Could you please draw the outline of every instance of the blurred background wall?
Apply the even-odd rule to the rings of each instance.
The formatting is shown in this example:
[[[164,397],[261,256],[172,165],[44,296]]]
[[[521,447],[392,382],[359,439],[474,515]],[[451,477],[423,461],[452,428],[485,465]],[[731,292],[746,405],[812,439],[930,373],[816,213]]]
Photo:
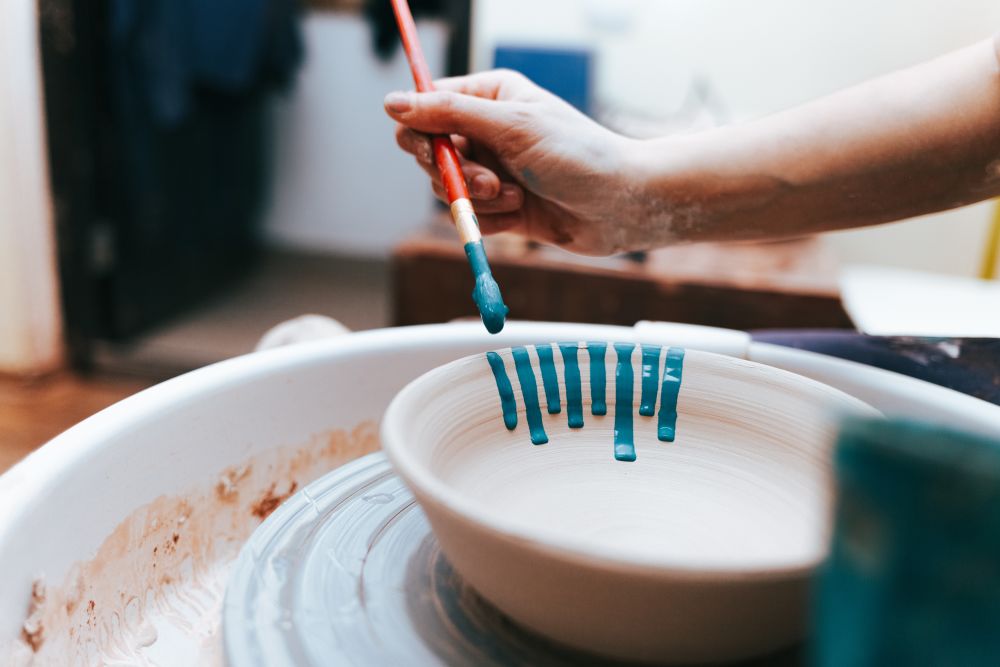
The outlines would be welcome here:
[[[35,373],[49,369],[59,361],[62,347],[53,237],[46,162],[35,2],[6,2],[0,13],[0,372]]]
[[[127,230],[143,230],[151,216],[115,201],[135,172],[101,156],[121,126],[109,105],[101,70],[110,23],[100,12],[56,12],[62,6],[113,7],[107,0],[48,0],[41,15],[48,120],[39,96],[38,18],[33,0],[8,0],[0,12],[0,370],[19,364],[38,369],[58,358],[60,338],[52,217],[57,219],[60,264],[65,268],[68,247],[85,280],[63,280],[63,313],[72,342],[74,329],[87,341],[118,336],[114,344],[133,348],[138,336],[193,319],[219,326],[213,337],[226,341],[234,328],[255,333],[287,313],[320,312],[343,318],[359,302],[380,304],[365,322],[384,325],[390,257],[395,245],[426,227],[437,211],[422,171],[398,149],[380,101],[387,92],[412,86],[401,52],[386,62],[378,58],[360,0],[314,0],[301,5],[302,66],[293,70],[289,84],[263,99],[261,167],[268,170],[238,201],[261,200],[250,221],[261,233],[264,274],[276,308],[262,312],[259,284],[242,282],[238,316],[226,321],[203,294],[219,293],[217,304],[230,297],[210,270],[215,261],[189,251],[231,239],[218,217],[191,204],[206,220],[163,209],[158,234],[144,237],[148,251],[129,250]],[[839,0],[471,0],[470,57],[472,70],[492,68],[498,50],[523,47],[589,52],[594,65],[589,108],[598,121],[635,136],[651,136],[746,121],[985,38],[1000,29],[1000,4],[992,0]],[[985,245],[992,204],[982,204],[910,222],[825,236],[821,243],[844,263],[867,262],[966,275],[975,275]],[[214,193],[212,168],[188,149],[200,146],[198,127],[211,139],[233,123],[220,111],[211,124],[186,128],[183,146],[170,132],[157,132],[160,149],[178,152],[179,179]],[[442,19],[442,0],[418,22],[432,71],[443,74],[454,27]],[[129,314],[171,298],[175,301],[126,326]],[[157,265],[146,257],[169,243],[178,247]],[[307,290],[287,277],[309,283],[313,301],[291,299]],[[188,350],[206,348],[205,337],[189,336]],[[164,202],[184,203],[165,187]],[[252,275],[249,261],[231,272]],[[308,271],[303,270],[305,254],[316,255]],[[124,232],[109,240],[106,233],[117,226]],[[77,67],[89,52],[93,64]],[[289,253],[269,264],[274,253]]]
[[[594,94],[598,115],[650,119],[676,113],[696,86],[707,86],[729,122],[741,122],[796,105],[880,74],[920,62],[1000,31],[1000,4],[989,0],[838,0],[473,0],[471,65],[475,71],[493,67],[496,47],[507,45],[584,48],[595,52]],[[399,54],[387,65],[370,53],[367,27],[358,15],[312,12],[305,18],[306,63],[294,94],[276,103],[276,190],[266,225],[269,240],[281,246],[381,256],[431,213],[431,201],[421,174],[395,149],[388,121],[376,111],[386,91],[411,87],[408,71]],[[992,205],[982,204],[904,224],[830,235],[826,240],[845,262],[867,262],[973,276],[986,234]],[[447,30],[442,24],[424,21],[421,30],[432,69],[441,73]],[[367,176],[377,170],[376,182]]]
[[[276,245],[287,248],[386,258],[395,242],[426,223],[432,213],[433,200],[422,172],[396,146],[392,123],[382,111],[382,99],[388,91],[413,88],[411,76],[400,49],[389,62],[382,62],[371,49],[371,31],[360,15],[343,12],[311,12],[305,19],[303,29],[307,56],[294,93],[274,101],[275,132],[274,143],[275,175],[273,202],[265,223],[266,238]],[[447,29],[441,22],[421,21],[419,31],[429,65],[436,75],[443,73]]]
[[[474,69],[490,68],[497,44],[549,44],[596,49],[595,93],[597,108],[618,115],[623,111],[642,117],[669,115],[681,106],[695,82],[710,88],[715,102],[725,109],[731,122],[745,121],[819,97],[857,82],[920,62],[1000,32],[1000,4],[992,0],[752,0],[475,0],[472,31],[472,65]],[[828,235],[824,241],[835,248],[842,261],[902,266],[972,276],[978,271],[992,204],[981,204],[907,223]]]

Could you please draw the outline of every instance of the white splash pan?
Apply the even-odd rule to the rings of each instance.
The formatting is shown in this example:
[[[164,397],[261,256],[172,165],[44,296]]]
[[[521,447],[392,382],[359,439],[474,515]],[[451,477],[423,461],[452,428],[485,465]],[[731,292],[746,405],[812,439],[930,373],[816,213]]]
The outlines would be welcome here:
[[[292,491],[338,465],[377,448],[377,422],[397,390],[430,368],[474,352],[542,341],[602,339],[676,345],[733,355],[790,370],[842,389],[890,415],[909,415],[1000,436],[1000,407],[917,380],[825,356],[753,342],[740,332],[664,323],[641,323],[635,327],[513,322],[498,336],[488,336],[479,323],[437,325],[372,331],[258,353],[215,364],[148,389],[105,410],[60,435],[0,478],[0,665],[126,664],[139,665],[221,664],[220,609],[226,577],[240,547],[265,514]],[[31,615],[33,582],[40,603]]]

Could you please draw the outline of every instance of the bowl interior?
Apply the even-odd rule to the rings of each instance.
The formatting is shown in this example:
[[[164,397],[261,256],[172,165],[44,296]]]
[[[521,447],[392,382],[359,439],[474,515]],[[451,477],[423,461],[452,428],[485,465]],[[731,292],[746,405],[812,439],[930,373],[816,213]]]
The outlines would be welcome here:
[[[866,404],[827,386],[787,372],[730,357],[666,347],[615,343],[565,343],[522,347],[468,357],[430,372],[403,390],[385,416],[384,445],[397,468],[423,502],[439,503],[501,532],[598,557],[677,568],[743,570],[812,566],[823,553],[828,502],[829,453],[840,418],[846,414],[875,414]]]

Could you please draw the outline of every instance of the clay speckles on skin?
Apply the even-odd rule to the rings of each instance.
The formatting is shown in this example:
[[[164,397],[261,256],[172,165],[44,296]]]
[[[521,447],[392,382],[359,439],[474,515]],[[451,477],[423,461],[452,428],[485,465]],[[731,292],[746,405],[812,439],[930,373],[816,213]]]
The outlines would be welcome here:
[[[230,567],[248,536],[261,522],[260,514],[270,499],[280,502],[294,483],[305,484],[337,466],[379,449],[377,424],[367,421],[350,430],[334,430],[314,436],[307,444],[277,448],[260,454],[240,466],[218,472],[183,497],[160,497],[127,516],[98,548],[94,559],[74,565],[59,585],[39,580],[24,604],[28,611],[21,637],[0,645],[0,665],[42,667],[72,665],[224,665],[219,638],[222,599]]]
[[[981,187],[983,190],[987,190],[996,185],[1000,180],[1000,159],[988,162],[985,168],[985,181]]]

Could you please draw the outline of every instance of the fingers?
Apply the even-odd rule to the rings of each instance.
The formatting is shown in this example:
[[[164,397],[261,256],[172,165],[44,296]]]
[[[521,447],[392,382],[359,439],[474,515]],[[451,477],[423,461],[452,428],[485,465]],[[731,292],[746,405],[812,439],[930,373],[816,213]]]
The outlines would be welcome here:
[[[433,92],[421,93],[398,92],[389,94],[384,101],[386,112],[398,122],[414,130],[431,134],[459,134],[491,146],[495,137],[508,131],[514,124],[514,110],[512,106],[520,103],[500,102],[471,95],[442,90]]]
[[[487,235],[511,231],[522,231],[524,227],[522,214],[519,212],[491,214],[486,213],[477,216],[479,221],[482,234]]]
[[[502,183],[496,171],[465,157],[469,150],[468,142],[463,137],[453,137],[453,142],[464,149],[459,151],[462,168],[471,195],[476,201],[477,212],[486,214],[511,212],[520,209],[524,200],[524,191],[519,185],[511,183]],[[436,196],[447,203],[447,197],[443,188],[439,171],[434,160],[432,142],[427,135],[399,125],[396,131],[396,140],[401,149],[415,156],[418,165],[429,175]]]
[[[396,124],[396,141],[400,148],[413,155],[419,157],[423,155],[430,156],[432,152],[431,138],[426,134],[414,131],[402,125]],[[457,151],[465,158],[472,158],[472,148],[470,142],[466,138],[459,136],[452,136],[451,140]]]
[[[524,191],[516,184],[504,183],[500,186],[498,194],[489,199],[479,199],[473,194],[475,210],[482,226],[482,216],[498,214],[513,213],[521,209],[524,202]],[[448,203],[447,194],[439,180],[431,184],[433,191],[438,200]]]
[[[505,99],[517,89],[532,85],[526,77],[519,73],[508,69],[495,69],[489,71],[439,79],[434,82],[435,87],[439,90],[449,91],[494,100]]]
[[[417,133],[402,125],[397,125],[396,130],[396,140],[399,147],[406,152],[412,154],[421,162],[428,162],[432,161],[432,145],[430,137],[421,133]]]
[[[509,231],[524,231],[524,222],[521,209],[523,204],[523,193],[518,186],[505,183],[503,193],[496,199],[489,202],[476,202],[475,207],[480,230],[483,235],[489,235]],[[434,192],[438,199],[447,203],[447,195],[440,185],[434,184]]]
[[[496,172],[478,163],[460,156],[462,168],[470,194],[474,199],[487,200],[493,199],[502,193],[500,179]],[[418,163],[430,177],[433,184],[441,185],[441,176],[434,160],[431,141],[425,136],[405,129],[397,132],[397,142],[403,150],[414,155]]]
[[[475,199],[488,200],[497,197],[501,192],[501,184],[498,176],[490,170],[475,163],[463,161],[463,172],[470,195]],[[440,173],[434,161],[427,162],[418,158],[417,161],[419,165],[431,179],[433,185],[441,185],[442,181]]]

